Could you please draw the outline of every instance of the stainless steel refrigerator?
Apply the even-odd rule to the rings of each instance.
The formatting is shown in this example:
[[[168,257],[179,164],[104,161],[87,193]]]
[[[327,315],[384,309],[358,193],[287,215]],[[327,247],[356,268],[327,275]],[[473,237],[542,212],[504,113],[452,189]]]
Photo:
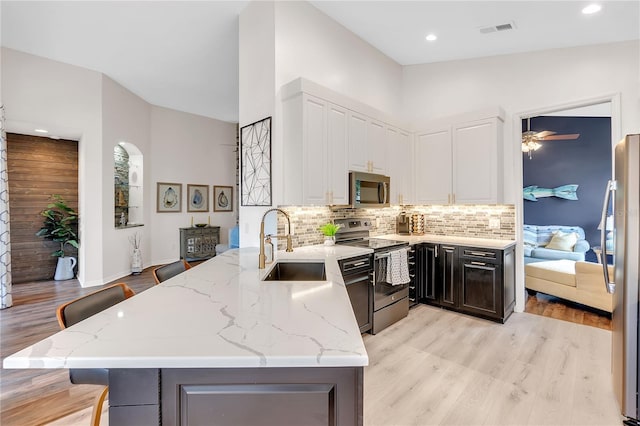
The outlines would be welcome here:
[[[620,406],[622,415],[626,417],[624,425],[640,425],[639,390],[640,377],[639,358],[639,302],[640,222],[640,135],[628,135],[615,146],[614,180],[608,183],[601,221],[605,224],[607,215],[613,214],[614,252],[608,253],[605,239],[606,229],[602,229],[601,245],[602,249],[603,269],[607,290],[613,294],[614,309],[612,319],[612,370],[614,390]],[[614,277],[609,276],[606,264],[607,254],[613,255]]]

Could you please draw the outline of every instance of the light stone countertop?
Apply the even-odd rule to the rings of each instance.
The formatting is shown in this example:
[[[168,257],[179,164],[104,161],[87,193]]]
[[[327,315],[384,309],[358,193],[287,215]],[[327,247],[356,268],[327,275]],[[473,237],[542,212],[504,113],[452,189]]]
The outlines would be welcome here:
[[[337,260],[373,252],[367,248],[310,246],[295,249],[293,253],[277,252],[277,257],[295,260],[325,260],[327,280],[312,282],[265,282],[260,280],[272,268],[258,269],[258,250],[254,248],[230,250],[179,275],[51,336],[5,359],[3,368],[210,368],[360,366],[368,365],[368,358],[338,265]]]
[[[412,244],[416,244],[426,242],[440,244],[450,244],[482,248],[503,250],[516,244],[516,240],[506,240],[479,238],[467,237],[447,236],[432,234],[416,235],[388,234],[387,235],[377,236],[374,238],[379,238],[403,241]]]

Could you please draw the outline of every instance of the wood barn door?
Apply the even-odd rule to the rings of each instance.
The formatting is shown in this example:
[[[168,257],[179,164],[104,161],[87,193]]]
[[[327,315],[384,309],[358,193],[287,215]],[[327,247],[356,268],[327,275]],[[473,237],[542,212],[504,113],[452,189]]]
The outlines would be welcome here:
[[[42,225],[40,213],[47,205],[52,194],[60,194],[70,207],[78,210],[78,142],[74,141],[8,133],[7,167],[9,184],[12,270],[12,282],[16,284],[26,282],[53,279],[57,259],[50,254],[58,247],[57,243],[45,240],[35,235]]]

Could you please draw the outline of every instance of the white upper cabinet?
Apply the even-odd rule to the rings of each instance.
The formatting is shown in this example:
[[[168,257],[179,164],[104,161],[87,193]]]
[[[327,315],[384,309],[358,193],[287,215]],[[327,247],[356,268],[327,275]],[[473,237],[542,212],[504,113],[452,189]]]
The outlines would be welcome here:
[[[412,135],[408,132],[392,127],[387,127],[387,134],[388,170],[391,181],[391,204],[395,205],[414,204],[413,187],[413,169],[413,152]]]
[[[491,117],[449,124],[416,133],[415,146],[415,184],[416,204],[494,204],[502,202],[503,184],[503,136],[502,115],[496,110],[496,115]]]
[[[387,174],[387,148],[386,131],[387,127],[382,123],[374,120],[369,121],[368,142],[368,149],[370,165],[370,170],[372,173],[383,174]]]
[[[329,189],[325,178],[327,175],[327,169],[326,171],[328,150],[326,139],[327,135],[326,122],[326,103],[318,99],[305,95],[303,97],[303,117],[304,129],[302,143],[302,161],[304,162],[303,173],[303,195],[305,204],[324,204],[326,201],[326,194]]]
[[[350,170],[357,171],[369,172],[369,153],[367,141],[367,136],[368,120],[366,116],[352,111],[350,111],[348,115],[348,166]]]
[[[347,137],[347,110],[316,97],[302,93],[287,99],[283,102],[284,174],[283,204],[321,205],[334,204],[346,204],[348,200]]]
[[[387,126],[382,122],[378,121],[358,112],[349,111],[349,161],[348,166],[350,170],[373,173],[386,174],[387,170],[387,153],[386,130]]]
[[[503,167],[502,144],[502,122],[497,117],[473,122],[455,125],[453,127],[453,194],[455,194],[455,202],[461,204],[483,204],[498,203],[502,201],[502,171]]]
[[[345,108],[329,103],[327,106],[327,126],[328,130],[327,135],[328,160],[327,169],[327,187],[330,193],[326,195],[330,204],[337,205],[345,205],[349,203],[348,182],[348,112]]]
[[[450,202],[452,190],[452,152],[451,148],[452,140],[450,127],[416,133],[415,142],[415,155],[414,159],[415,177],[415,200],[417,204],[446,204]]]

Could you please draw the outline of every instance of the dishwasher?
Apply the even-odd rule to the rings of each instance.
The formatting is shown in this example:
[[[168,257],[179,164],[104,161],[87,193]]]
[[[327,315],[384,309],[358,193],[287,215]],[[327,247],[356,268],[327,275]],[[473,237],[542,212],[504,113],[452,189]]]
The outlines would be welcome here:
[[[373,321],[373,255],[364,255],[346,259],[340,260],[339,263],[340,268],[357,322],[361,333],[372,331]]]

